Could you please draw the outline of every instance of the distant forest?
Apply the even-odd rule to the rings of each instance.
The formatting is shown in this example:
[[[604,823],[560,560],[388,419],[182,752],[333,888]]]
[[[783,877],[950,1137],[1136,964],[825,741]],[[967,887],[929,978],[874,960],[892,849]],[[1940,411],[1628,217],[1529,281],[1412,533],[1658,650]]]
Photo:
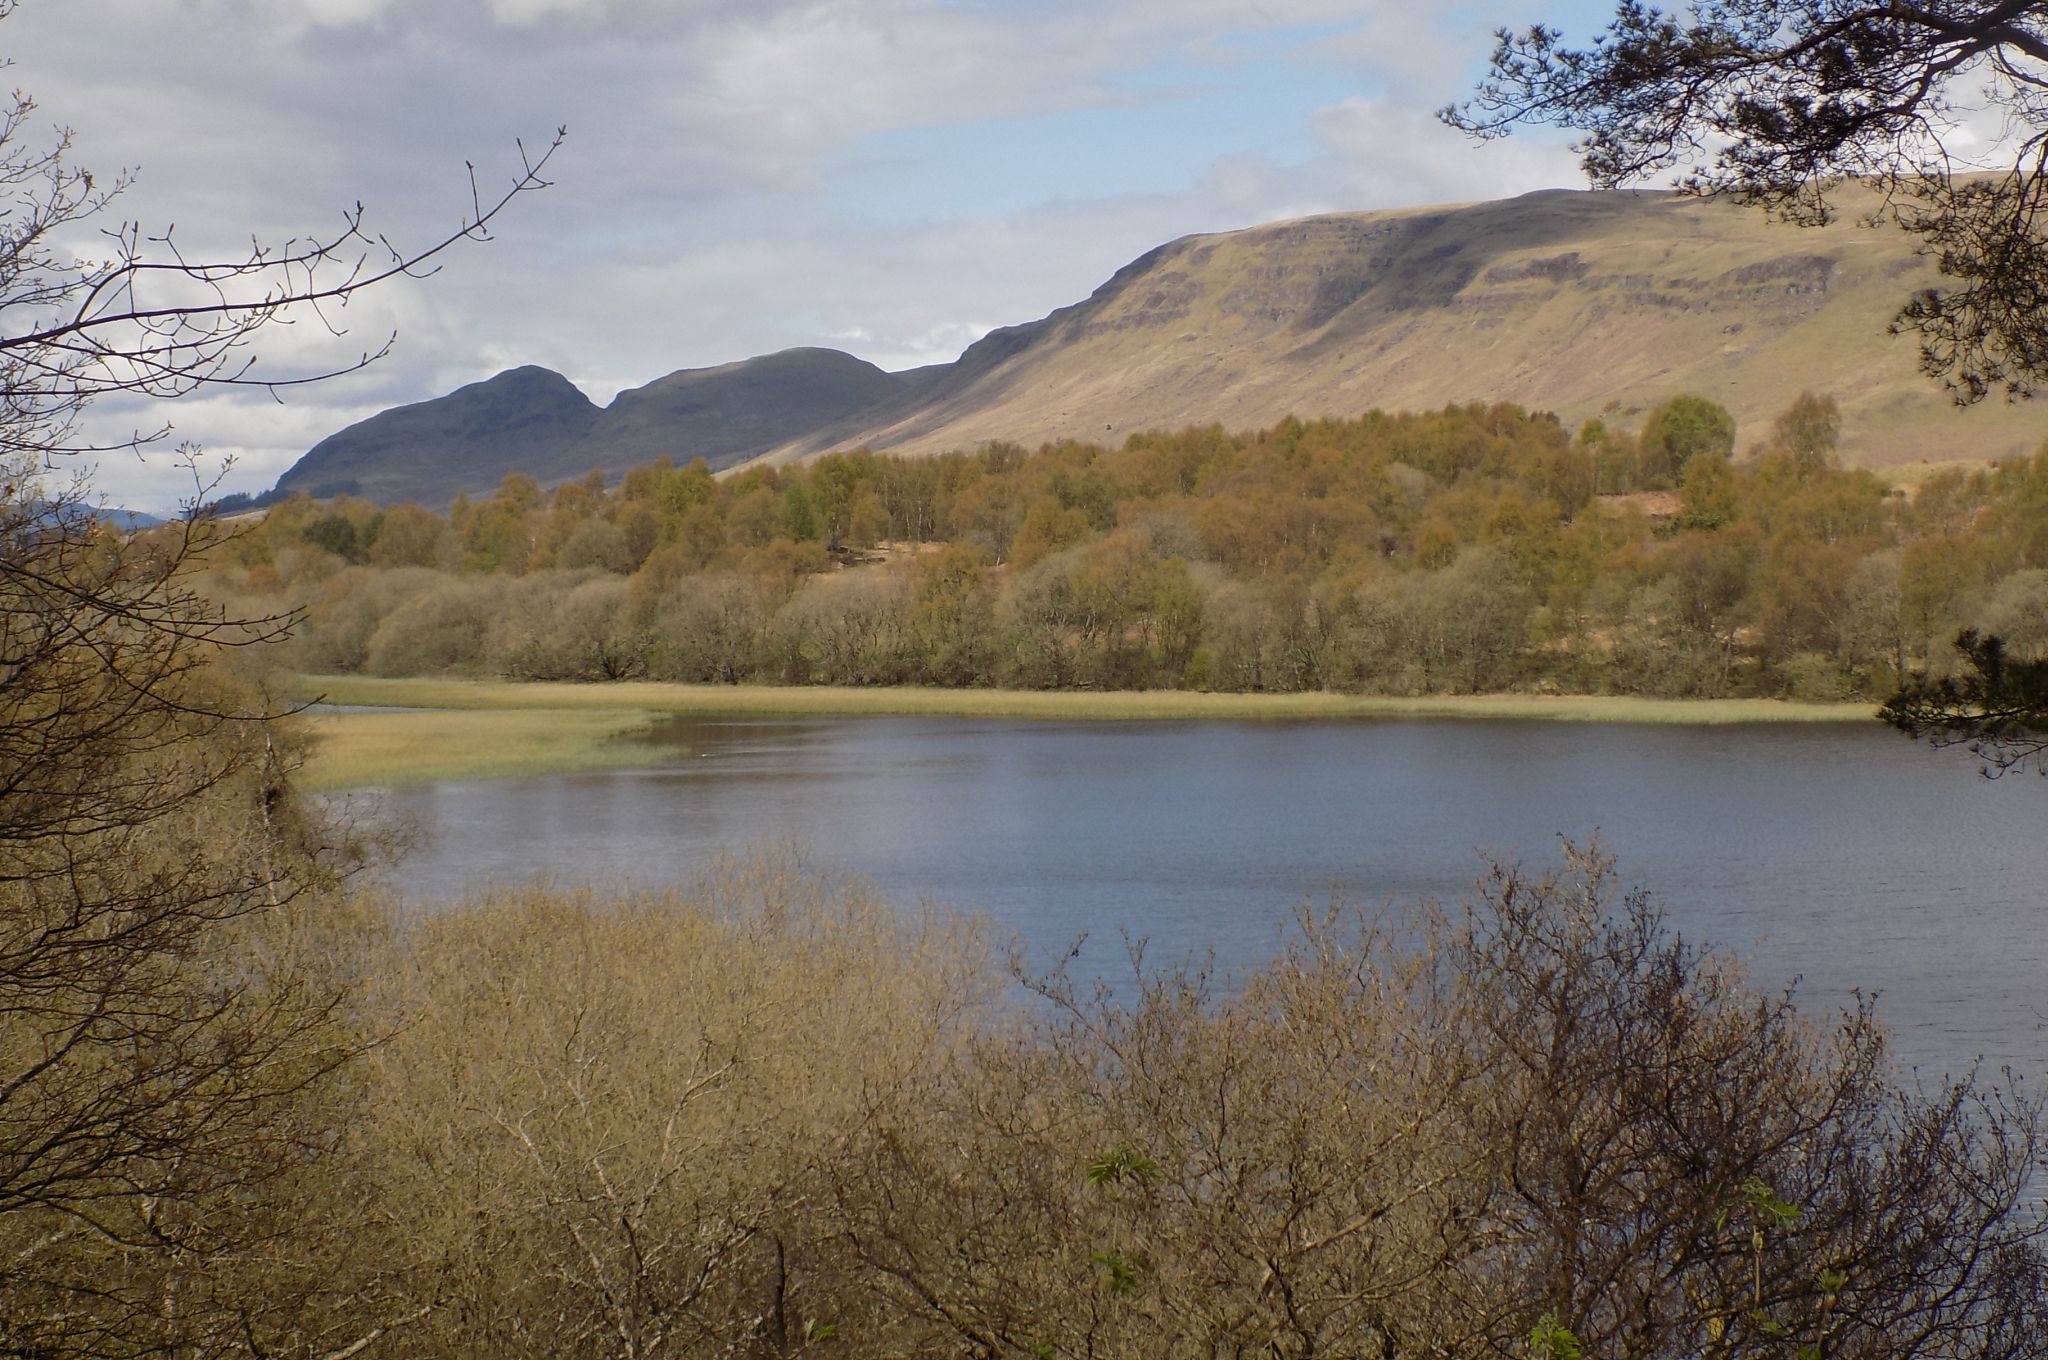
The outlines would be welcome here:
[[[289,661],[303,671],[808,684],[1434,692],[1521,691],[1854,699],[1886,694],[1909,667],[1944,667],[1959,629],[1976,626],[2028,649],[2048,644],[2048,452],[1983,470],[1938,470],[1906,496],[1877,474],[1838,467],[1834,402],[1808,394],[1742,450],[1729,414],[1702,397],[1674,397],[1631,432],[1501,405],[1282,424],[1246,434],[1213,427],[1135,435],[1115,449],[1072,441],[1031,450],[1003,444],[916,460],[858,452],[716,477],[701,463],[644,465],[609,487],[600,474],[547,492],[524,474],[448,512],[295,498],[232,530],[209,587],[235,607],[306,609]]]

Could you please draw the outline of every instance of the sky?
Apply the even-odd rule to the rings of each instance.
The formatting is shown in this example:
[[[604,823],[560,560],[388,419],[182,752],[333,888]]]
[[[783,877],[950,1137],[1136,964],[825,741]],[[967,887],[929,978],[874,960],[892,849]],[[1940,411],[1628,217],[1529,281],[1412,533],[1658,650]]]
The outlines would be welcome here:
[[[105,438],[169,421],[174,442],[200,445],[219,492],[264,490],[316,441],[363,417],[531,362],[562,371],[598,403],[667,373],[805,345],[838,347],[890,369],[947,361],[990,328],[1032,320],[1084,297],[1127,261],[1170,239],[1317,213],[1479,200],[1583,183],[1565,138],[1546,132],[1480,145],[1436,123],[1433,111],[1463,96],[1482,72],[1494,28],[1544,21],[1587,39],[1612,7],[1586,0],[900,0],[25,0],[0,26],[11,82],[39,104],[17,141],[36,146],[69,128],[77,164],[134,181],[99,224],[169,228],[188,257],[327,233],[360,201],[371,229],[412,247],[454,227],[470,202],[468,162],[487,193],[516,177],[520,156],[568,127],[545,192],[516,201],[485,243],[450,251],[436,275],[357,295],[336,340],[312,317],[268,333],[258,351],[257,376],[319,371],[397,337],[391,354],[366,370],[273,398],[259,391],[205,391],[151,411],[103,401],[88,432]],[[102,455],[93,482],[108,503],[163,512],[194,493],[192,475],[163,453]]]

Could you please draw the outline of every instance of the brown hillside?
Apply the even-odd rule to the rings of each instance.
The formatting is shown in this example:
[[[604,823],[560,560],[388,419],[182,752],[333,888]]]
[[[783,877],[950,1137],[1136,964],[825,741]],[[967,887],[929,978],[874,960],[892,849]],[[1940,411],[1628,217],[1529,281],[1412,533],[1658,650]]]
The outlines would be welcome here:
[[[768,455],[779,461],[859,445],[922,453],[991,440],[1118,439],[1126,431],[1214,422],[1249,428],[1281,419],[1503,399],[1557,412],[1571,423],[1604,413],[1626,425],[1671,393],[1694,390],[1727,404],[1751,439],[1803,388],[1835,394],[1844,412],[1843,457],[1866,466],[2023,453],[2048,436],[2048,407],[1991,402],[1963,411],[1918,370],[1914,341],[1887,335],[1887,323],[1912,291],[1937,280],[1903,233],[1849,223],[1807,230],[1772,222],[1754,210],[1656,193],[1548,192],[1476,206],[1325,216],[1173,242],[1127,266],[1087,300],[1035,323],[994,332],[900,406],[785,445]]]

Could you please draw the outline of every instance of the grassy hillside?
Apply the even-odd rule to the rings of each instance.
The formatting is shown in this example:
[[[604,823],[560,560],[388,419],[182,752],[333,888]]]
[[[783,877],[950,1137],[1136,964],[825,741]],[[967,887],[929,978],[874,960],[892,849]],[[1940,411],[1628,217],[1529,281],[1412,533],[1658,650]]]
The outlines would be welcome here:
[[[1088,300],[1031,325],[996,332],[967,354],[929,398],[887,420],[847,425],[777,451],[780,460],[858,444],[921,453],[993,440],[1115,439],[1124,431],[1216,421],[1240,429],[1280,420],[1502,399],[1560,413],[1571,425],[1599,415],[1626,426],[1674,391],[1698,391],[1722,403],[1754,435],[1802,389],[1834,393],[1844,413],[1843,459],[1866,467],[1958,458],[2000,458],[2031,450],[2048,430],[2039,410],[1993,402],[1964,412],[1919,371],[1913,341],[1886,334],[1898,306],[1938,278],[1902,233],[1853,223],[1801,230],[1732,205],[1655,194],[1550,192],[1466,207],[1326,216],[1175,242],[1132,263]]]

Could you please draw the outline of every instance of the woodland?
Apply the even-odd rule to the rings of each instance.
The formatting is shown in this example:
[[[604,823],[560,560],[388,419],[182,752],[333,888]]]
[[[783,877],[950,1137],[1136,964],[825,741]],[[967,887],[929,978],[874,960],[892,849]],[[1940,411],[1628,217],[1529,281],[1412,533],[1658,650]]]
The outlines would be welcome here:
[[[693,882],[624,895],[530,883],[422,913],[360,872],[388,850],[339,808],[294,793],[300,753],[270,686],[280,654],[376,668],[563,665],[785,647],[786,665],[921,665],[958,684],[1031,663],[1078,684],[1255,664],[1302,686],[1302,665],[1388,665],[1477,688],[1553,649],[1711,660],[1723,685],[1811,666],[1769,642],[1792,615],[1779,564],[1811,560],[1813,589],[1871,587],[1891,628],[1878,667],[2036,578],[2044,461],[1930,477],[1911,499],[1829,463],[1827,402],[1811,399],[1744,459],[1710,403],[1675,402],[1631,437],[1502,408],[1134,438],[1124,449],[993,450],[919,462],[852,456],[718,480],[687,464],[542,494],[521,478],[454,514],[291,503],[240,527],[202,516],[128,535],[26,476],[6,494],[0,605],[9,650],[0,743],[0,1354],[20,1356],[1134,1356],[2021,1358],[2048,1349],[2042,1110],[2012,1076],[1900,1077],[1874,1004],[1826,1013],[1750,982],[1739,960],[1680,938],[1651,897],[1621,887],[1602,848],[1569,846],[1553,869],[1501,863],[1452,903],[1304,905],[1276,958],[1230,976],[1131,955],[1115,987],[1033,968],[976,919],[897,904],[785,855],[719,862]],[[1310,639],[1323,616],[1416,629],[1413,652]],[[1717,579],[1715,632],[1657,634]],[[1853,655],[1799,633],[1840,684]],[[310,589],[308,613],[241,609]],[[1507,626],[1513,651],[1453,651]],[[1660,430],[1714,441],[1674,456]]]
[[[239,610],[305,610],[288,659],[303,672],[809,684],[1409,693],[1513,692],[1881,699],[1917,671],[1943,677],[1967,663],[1952,644],[1970,628],[2024,650],[2048,643],[2048,454],[1998,465],[1930,468],[1908,493],[1876,473],[1838,465],[1839,418],[1829,398],[1807,394],[1744,445],[1725,410],[1681,393],[1628,429],[1596,421],[1570,432],[1551,416],[1505,405],[1303,422],[1238,434],[1211,427],[1133,435],[1120,445],[993,446],[918,460],[853,452],[715,477],[700,463],[640,466],[611,487],[598,475],[545,491],[522,474],[448,512],[298,498],[222,528],[206,588]]]

